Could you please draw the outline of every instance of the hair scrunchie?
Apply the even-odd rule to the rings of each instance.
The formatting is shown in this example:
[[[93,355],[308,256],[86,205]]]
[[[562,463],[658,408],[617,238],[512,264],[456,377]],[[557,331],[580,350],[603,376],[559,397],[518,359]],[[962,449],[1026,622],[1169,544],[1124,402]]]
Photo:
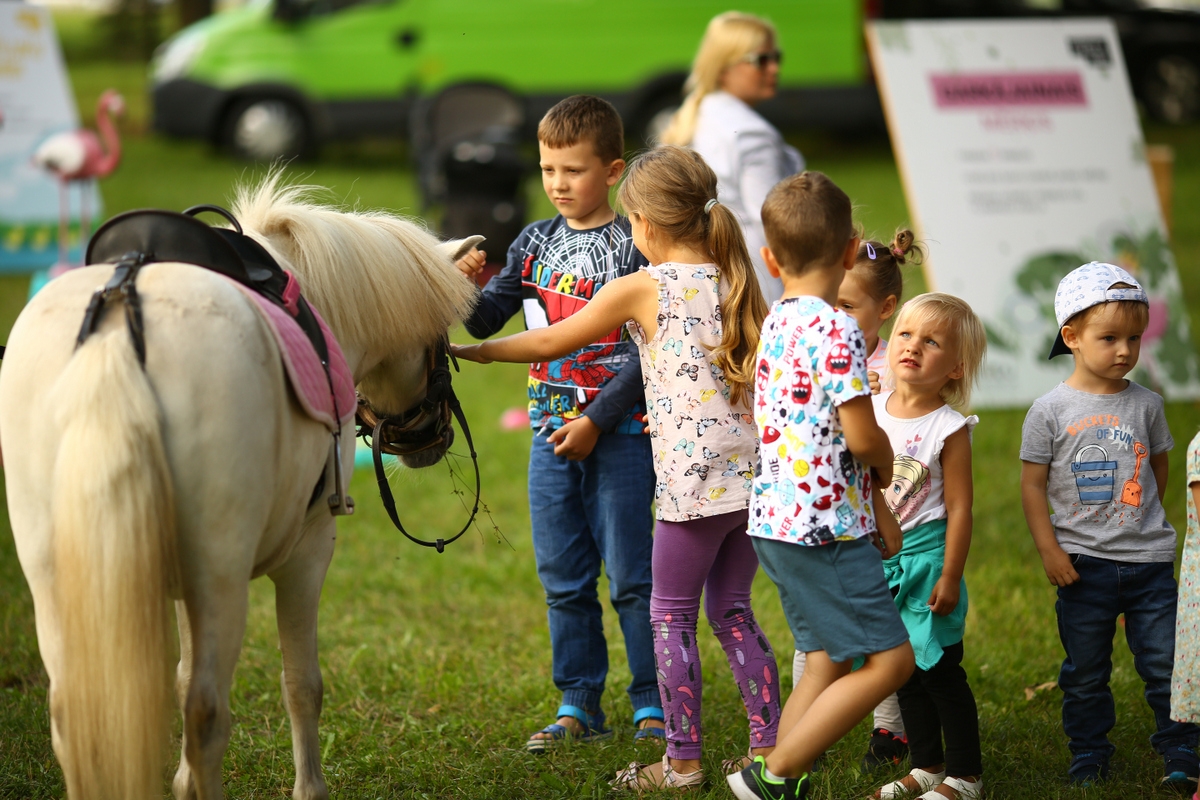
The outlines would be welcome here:
[[[892,246],[891,251],[892,255],[896,258],[902,258],[905,256],[905,252],[901,248]]]
[[[712,198],[706,202],[704,208],[704,212],[707,214],[711,212],[711,210],[718,202],[717,198]]]

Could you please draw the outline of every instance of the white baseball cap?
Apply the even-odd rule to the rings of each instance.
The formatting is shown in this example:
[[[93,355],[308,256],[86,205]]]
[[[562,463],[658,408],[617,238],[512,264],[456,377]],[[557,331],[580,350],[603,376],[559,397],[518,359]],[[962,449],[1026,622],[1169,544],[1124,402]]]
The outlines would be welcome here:
[[[1054,306],[1059,331],[1048,358],[1071,353],[1064,341],[1061,329],[1076,314],[1098,304],[1116,301],[1134,301],[1148,304],[1148,297],[1141,285],[1129,272],[1118,266],[1101,262],[1090,262],[1074,270],[1061,280],[1056,291]],[[1127,284],[1129,288],[1113,288],[1115,284]]]

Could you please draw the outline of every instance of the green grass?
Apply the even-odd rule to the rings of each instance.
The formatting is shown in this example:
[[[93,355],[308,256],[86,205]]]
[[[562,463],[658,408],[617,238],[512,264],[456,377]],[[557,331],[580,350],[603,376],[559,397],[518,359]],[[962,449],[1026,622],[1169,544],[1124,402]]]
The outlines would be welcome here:
[[[465,365],[456,382],[481,453],[485,502],[502,538],[485,525],[439,555],[410,544],[392,529],[377,499],[372,476],[359,472],[351,486],[359,512],[343,522],[321,605],[320,645],[327,691],[321,729],[325,770],[334,795],[345,798],[519,798],[602,797],[614,772],[631,760],[655,757],[631,744],[630,710],[622,692],[629,679],[614,615],[606,615],[612,671],[604,704],[619,735],[609,743],[571,748],[546,758],[527,756],[520,748],[528,734],[550,721],[558,701],[551,682],[545,610],[530,548],[525,476],[529,434],[498,429],[500,411],[524,402],[523,367]],[[994,800],[1013,798],[1153,798],[1160,767],[1146,740],[1154,726],[1120,632],[1112,682],[1119,707],[1113,782],[1100,789],[1070,791],[1062,780],[1068,757],[1059,719],[1057,690],[1025,699],[1024,687],[1055,679],[1062,656],[1053,618],[1054,591],[1046,582],[1022,519],[1017,484],[1021,410],[986,412],[975,436],[976,530],[967,576],[971,597],[966,667],[979,703],[988,794]],[[0,798],[57,798],[64,793],[50,745],[45,678],[38,654],[30,599],[8,534],[0,536]],[[102,187],[109,214],[145,205],[172,208],[227,199],[235,182],[260,171],[217,155],[204,145],[161,140],[145,134],[145,103],[133,103],[145,83],[141,66],[91,61],[71,64],[81,108],[90,109],[102,88],[117,84],[131,99],[125,163]],[[289,729],[279,698],[279,663],[270,583],[253,583],[247,632],[232,694],[234,730],[225,765],[226,793],[232,798],[286,797],[292,778]],[[379,142],[331,149],[319,163],[295,165],[293,171],[350,205],[418,211],[415,185],[401,144]],[[852,195],[867,230],[887,234],[907,216],[891,152],[882,140],[845,142],[814,136],[798,140],[812,167],[827,172]],[[1200,314],[1200,129],[1150,129],[1149,138],[1176,146],[1176,252],[1194,321]],[[700,637],[705,681],[706,767],[712,778],[702,797],[727,798],[718,763],[744,750],[744,722],[737,694],[715,639]],[[455,531],[464,517],[441,466],[396,478],[395,487],[403,516],[421,535]],[[836,747],[816,781],[815,798],[862,798],[875,786],[854,769],[867,737],[866,723]],[[1176,440],[1167,506],[1172,523],[1183,530],[1183,445],[1200,425],[1200,407],[1173,403],[1167,413]],[[789,673],[791,643],[772,585],[760,574],[754,594],[761,623],[778,649],[784,673]],[[7,332],[24,298],[23,279],[0,281],[0,331]],[[531,187],[535,217],[550,213],[536,185]],[[909,293],[920,287],[920,276],[909,275]]]

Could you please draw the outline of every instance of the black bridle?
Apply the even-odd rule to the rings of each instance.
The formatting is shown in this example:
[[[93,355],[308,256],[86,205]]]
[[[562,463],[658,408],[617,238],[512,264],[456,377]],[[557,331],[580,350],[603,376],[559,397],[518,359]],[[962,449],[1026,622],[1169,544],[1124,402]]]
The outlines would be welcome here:
[[[359,437],[369,438],[381,500],[396,528],[413,543],[428,547],[435,547],[439,553],[463,535],[474,523],[480,504],[480,475],[477,456],[466,419],[451,383],[450,361],[454,358],[450,352],[448,339],[444,338],[427,352],[426,376],[427,382],[426,396],[420,403],[399,415],[379,416],[365,398],[359,397],[356,415]],[[416,538],[405,529],[399,518],[394,498],[384,470],[382,457],[385,453],[398,456],[408,456],[441,446],[448,450],[451,441],[453,419],[457,419],[467,443],[475,474],[475,500],[469,519],[460,531],[449,539],[439,538],[432,542]],[[458,372],[458,364],[454,359],[454,369]]]

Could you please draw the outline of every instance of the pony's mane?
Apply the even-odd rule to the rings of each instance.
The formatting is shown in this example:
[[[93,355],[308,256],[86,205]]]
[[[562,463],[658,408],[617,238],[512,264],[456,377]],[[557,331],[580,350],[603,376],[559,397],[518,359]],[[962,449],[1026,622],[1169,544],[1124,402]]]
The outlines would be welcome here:
[[[345,342],[369,343],[388,352],[432,344],[469,313],[475,300],[475,289],[437,247],[439,240],[419,223],[382,211],[346,211],[316,202],[316,197],[329,191],[319,187],[284,183],[280,171],[272,171],[259,184],[238,185],[233,210],[246,232],[292,268],[306,297],[323,315],[334,334]]]

